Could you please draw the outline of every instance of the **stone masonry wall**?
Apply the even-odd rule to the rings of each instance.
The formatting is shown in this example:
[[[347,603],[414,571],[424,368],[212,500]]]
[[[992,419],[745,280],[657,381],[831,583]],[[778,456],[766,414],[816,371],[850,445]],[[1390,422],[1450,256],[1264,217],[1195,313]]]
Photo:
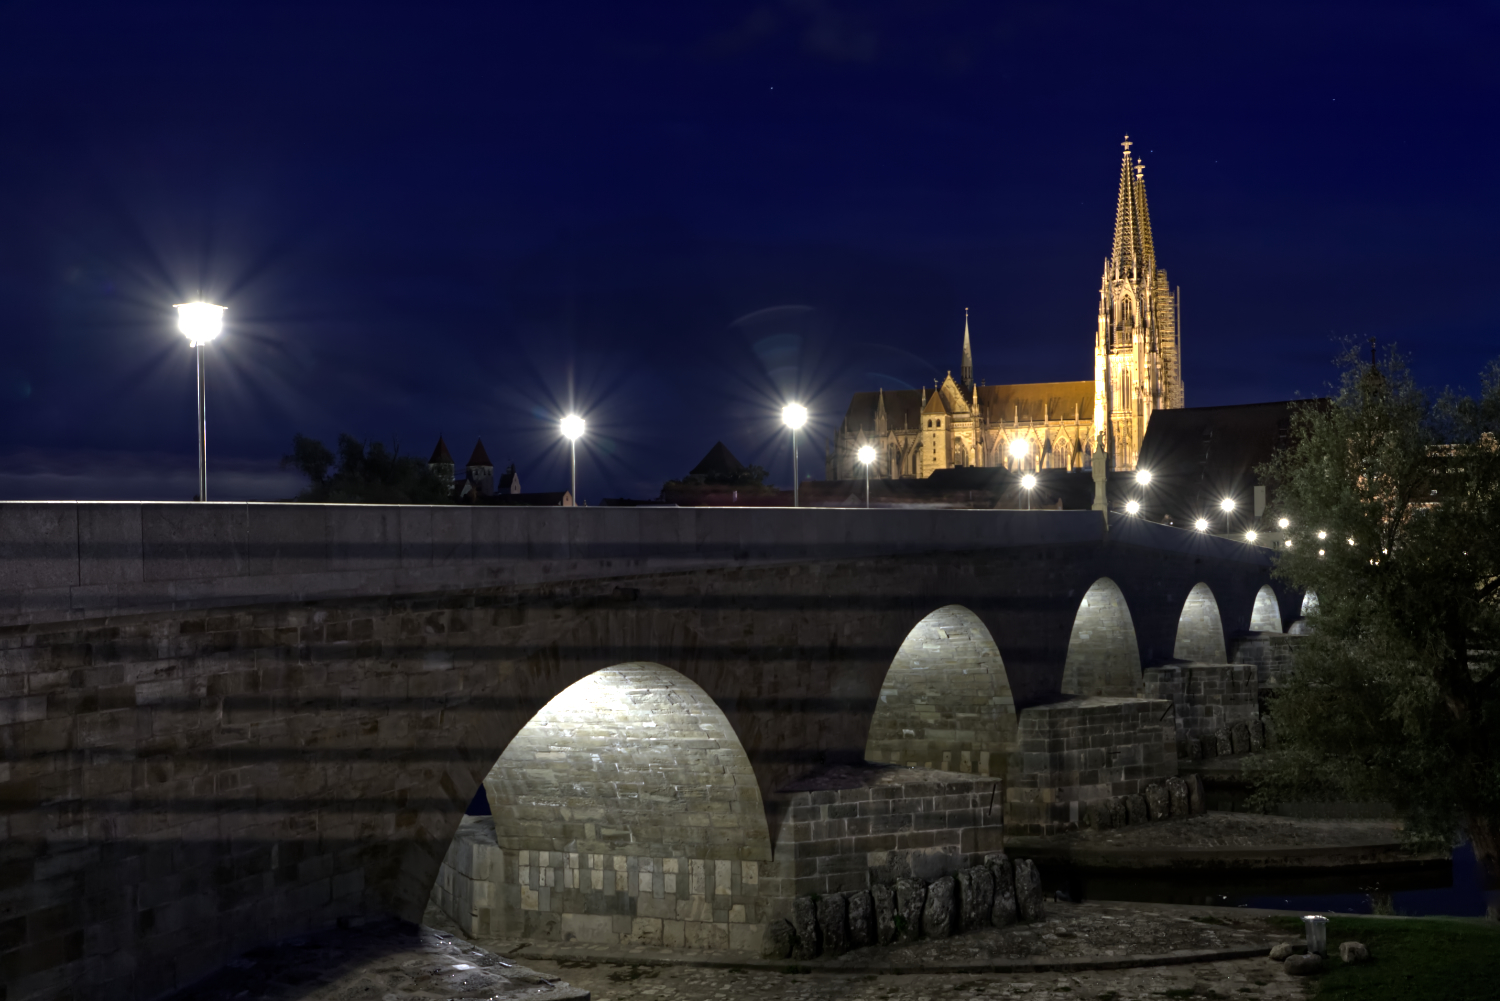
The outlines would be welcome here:
[[[1200,663],[1221,664],[1227,661],[1222,617],[1216,597],[1208,585],[1200,582],[1193,587],[1186,598],[1180,617],[1173,655],[1178,660]]]
[[[1139,694],[1141,663],[1136,633],[1125,597],[1115,582],[1102,577],[1090,587],[1081,600],[1071,630],[1062,683],[1062,692],[1078,696],[1134,697]]]
[[[968,609],[953,605],[937,609],[918,623],[901,645],[883,682],[864,754],[871,761],[905,764],[954,772],[993,775],[1003,771],[1005,756],[1014,745],[1016,722],[1014,700],[1001,656],[984,624]]]
[[[1144,673],[1144,687],[1147,698],[1168,700],[1174,706],[1176,755],[1183,758],[1198,757],[1190,751],[1191,745],[1237,723],[1253,721],[1259,717],[1257,672],[1254,665],[1241,664],[1226,665],[1179,665],[1151,668]]]
[[[1256,669],[1257,687],[1263,689],[1276,687],[1283,674],[1290,670],[1296,645],[1301,639],[1298,635],[1283,633],[1252,632],[1238,635],[1231,658],[1232,663],[1253,665]]]
[[[1078,824],[1084,805],[1111,797],[1141,792],[1148,783],[1177,775],[1171,703],[1153,698],[1138,699],[1090,697],[1025,708],[1021,713],[1017,754],[1013,758],[1005,792],[1005,832],[1016,834],[1050,834]]]

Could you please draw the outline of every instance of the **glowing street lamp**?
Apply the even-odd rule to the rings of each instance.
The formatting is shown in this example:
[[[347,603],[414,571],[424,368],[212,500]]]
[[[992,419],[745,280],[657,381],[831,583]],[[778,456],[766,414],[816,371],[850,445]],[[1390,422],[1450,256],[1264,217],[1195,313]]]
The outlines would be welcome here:
[[[1152,479],[1152,475],[1150,471],[1145,469],[1141,469],[1136,471],[1136,477],[1137,483],[1143,486],[1149,485]]]
[[[1021,462],[1028,457],[1030,450],[1029,444],[1024,438],[1016,438],[1011,441],[1008,447],[1009,453],[1014,460]]]
[[[186,336],[194,350],[197,376],[197,424],[199,477],[198,482],[198,500],[207,501],[206,446],[206,399],[202,348],[221,333],[225,308],[203,302],[176,304],[179,331]]]
[[[1140,503],[1136,500],[1132,499],[1126,502],[1125,509],[1126,513],[1130,515],[1137,515],[1140,511]]]
[[[586,421],[581,416],[574,414],[569,414],[562,418],[560,424],[561,434],[570,441],[571,463],[571,487],[574,506],[578,505],[576,466],[576,442],[585,432]]]
[[[1031,511],[1031,500],[1032,492],[1037,484],[1037,478],[1032,473],[1026,473],[1021,479],[1021,486],[1027,491],[1027,510]]]
[[[792,440],[794,483],[794,507],[800,507],[797,438],[796,431],[805,425],[808,415],[807,407],[794,403],[789,403],[782,408],[782,418],[785,425],[791,430]]]
[[[1226,497],[1221,500],[1220,505],[1221,509],[1227,513],[1234,511],[1236,504],[1235,500],[1231,497]]]
[[[1195,529],[1201,532],[1208,530],[1209,524],[1206,518],[1199,517],[1194,523]]]
[[[1245,531],[1245,538],[1247,542],[1254,543],[1258,536],[1256,531],[1252,529]]]
[[[1288,529],[1290,523],[1288,518],[1282,517],[1277,521],[1278,528],[1284,530]]]
[[[876,449],[868,444],[859,448],[857,454],[858,460],[865,466],[866,482],[866,508],[870,507],[870,467],[876,458]]]

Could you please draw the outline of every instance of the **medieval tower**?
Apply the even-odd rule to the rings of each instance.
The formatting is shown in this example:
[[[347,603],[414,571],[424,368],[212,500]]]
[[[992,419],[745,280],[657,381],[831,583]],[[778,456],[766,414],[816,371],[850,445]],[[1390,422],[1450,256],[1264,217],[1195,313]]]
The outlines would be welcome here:
[[[1131,160],[1131,143],[1127,135],[1121,165],[1112,255],[1105,261],[1100,293],[1095,350],[1094,430],[1108,436],[1102,444],[1118,470],[1134,469],[1150,415],[1157,409],[1185,407],[1177,321],[1178,303],[1169,286],[1166,271],[1157,266],[1147,203],[1143,164]]]

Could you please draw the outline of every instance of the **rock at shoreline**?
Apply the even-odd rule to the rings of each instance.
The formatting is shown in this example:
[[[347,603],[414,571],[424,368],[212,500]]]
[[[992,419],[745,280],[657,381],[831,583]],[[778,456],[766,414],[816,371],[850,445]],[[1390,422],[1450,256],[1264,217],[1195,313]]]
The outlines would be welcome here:
[[[1024,922],[1037,922],[1045,920],[1043,896],[1040,873],[1034,862],[1028,859],[1016,859],[1015,864],[1015,895],[1018,918]]]
[[[1284,963],[1284,969],[1288,974],[1296,976],[1306,976],[1323,972],[1323,960],[1318,954],[1295,954],[1287,958]]]
[[[853,949],[876,944],[876,933],[871,890],[860,890],[847,895],[847,912],[850,945]]]
[[[1207,812],[1207,806],[1205,796],[1205,791],[1201,776],[1193,773],[1186,781],[1188,788],[1190,813],[1195,816],[1201,815]]]
[[[959,906],[959,923],[963,931],[990,925],[994,901],[994,877],[988,867],[981,865],[961,870],[957,875]]]
[[[1181,819],[1191,816],[1189,791],[1187,783],[1179,777],[1174,776],[1166,780],[1165,785],[1169,799],[1169,813],[1172,819]]]
[[[932,939],[939,939],[951,936],[955,930],[956,896],[956,879],[951,876],[943,876],[928,885],[922,920],[922,930],[926,937]]]
[[[1126,797],[1126,804],[1129,824],[1143,824],[1149,822],[1150,816],[1147,802],[1144,796],[1139,793]]]
[[[1169,794],[1164,786],[1158,783],[1149,783],[1146,787],[1144,792],[1150,820],[1159,821],[1169,819],[1171,815]]]
[[[795,941],[795,934],[790,923],[784,919],[776,919],[766,925],[762,941],[761,957],[768,959],[785,959],[792,957]]]
[[[1367,947],[1358,941],[1348,941],[1340,944],[1339,949],[1340,959],[1347,964],[1366,962],[1371,958]]]
[[[921,936],[921,924],[927,889],[925,885],[917,880],[902,878],[896,882],[896,925],[898,942],[908,942],[915,941]]]
[[[1289,957],[1296,954],[1298,948],[1297,944],[1289,942],[1281,942],[1273,946],[1269,953],[1269,958],[1274,961],[1279,962],[1283,962]]]
[[[870,893],[874,919],[876,942],[881,945],[891,945],[898,939],[896,919],[895,893],[890,886],[875,884],[870,889]]]
[[[792,959],[810,959],[816,957],[819,951],[818,926],[816,907],[811,897],[804,896],[793,899],[791,923],[796,939],[792,952]]]
[[[847,919],[847,901],[843,893],[830,893],[820,897],[817,903],[818,927],[822,952],[826,955],[839,955],[849,950],[849,941]]]

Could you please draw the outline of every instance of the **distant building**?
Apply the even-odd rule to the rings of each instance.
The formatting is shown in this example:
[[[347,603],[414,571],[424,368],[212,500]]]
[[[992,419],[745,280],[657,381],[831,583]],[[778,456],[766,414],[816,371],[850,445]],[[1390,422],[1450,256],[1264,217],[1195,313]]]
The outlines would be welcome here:
[[[501,476],[495,491],[500,494],[518,494],[522,492],[519,477],[514,463],[510,463]]]
[[[494,476],[494,465],[483,444],[482,439],[478,439],[465,468],[465,475],[460,479],[455,478],[455,462],[441,434],[428,463],[429,469],[444,482],[452,484],[453,498],[461,503],[517,504],[551,506],[572,506],[573,500],[569,491],[549,493],[523,494],[515,464],[511,462],[496,484]]]
[[[1099,438],[1114,470],[1134,470],[1153,413],[1185,406],[1176,294],[1172,293],[1165,270],[1157,266],[1141,163],[1131,159],[1131,142],[1126,138],[1120,172],[1113,248],[1104,265],[1095,335],[1095,363],[1092,381],[988,386],[975,381],[967,311],[958,379],[951,372],[932,389],[863,392],[855,394],[827,456],[827,479],[851,479],[864,476],[856,454],[863,445],[874,446],[877,457],[870,474],[880,478],[924,478],[939,469],[984,467],[1031,471],[1044,469],[1077,470],[1087,467]]]

